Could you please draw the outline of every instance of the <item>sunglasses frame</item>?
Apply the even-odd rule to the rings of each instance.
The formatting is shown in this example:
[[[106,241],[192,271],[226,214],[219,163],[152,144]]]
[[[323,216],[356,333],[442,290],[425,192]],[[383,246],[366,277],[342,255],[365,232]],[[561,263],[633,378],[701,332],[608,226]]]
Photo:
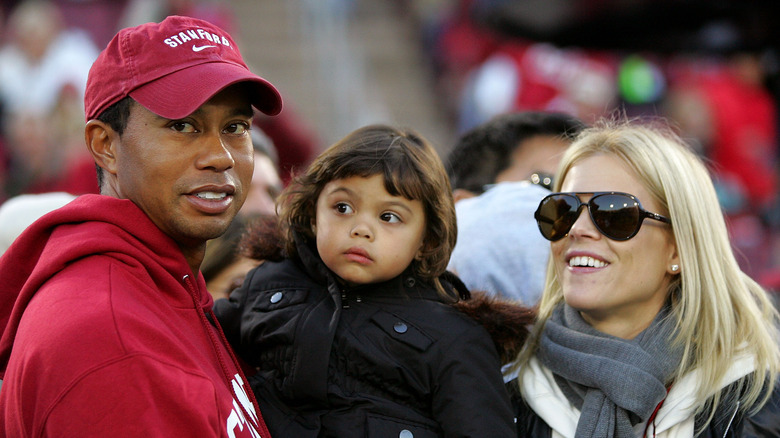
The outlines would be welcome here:
[[[579,218],[582,207],[586,206],[591,221],[599,232],[606,237],[612,240],[619,241],[627,241],[634,237],[640,230],[645,218],[649,218],[664,223],[671,224],[671,220],[665,216],[645,210],[636,196],[625,192],[603,191],[598,192],[557,192],[549,194],[543,198],[534,214],[537,224],[542,235],[546,239],[552,241],[557,241],[568,235],[575,222]],[[624,238],[616,238],[605,232],[598,224],[594,218],[591,203],[593,200],[606,195],[615,195],[627,197],[633,201],[638,209],[639,215],[636,227],[630,235]],[[542,229],[542,223],[551,223],[547,218],[540,218],[542,206],[548,199],[563,195],[576,199],[577,203],[575,211],[576,214],[575,219],[569,226],[566,232],[555,238],[547,237]],[[585,203],[580,199],[579,195],[592,195]]]

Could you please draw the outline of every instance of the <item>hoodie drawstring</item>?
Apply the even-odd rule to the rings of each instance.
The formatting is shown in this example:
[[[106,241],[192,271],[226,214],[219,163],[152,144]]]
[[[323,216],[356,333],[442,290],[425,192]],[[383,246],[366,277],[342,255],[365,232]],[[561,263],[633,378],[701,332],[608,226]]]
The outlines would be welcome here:
[[[238,405],[247,419],[256,418],[256,429],[264,436],[271,436],[264,423],[259,407],[259,405],[244,373],[212,309],[209,309],[209,315],[213,324],[209,324],[209,320],[201,306],[197,290],[194,286],[190,275],[184,275],[183,280],[186,284],[204,328],[207,332],[212,342],[212,346],[220,364],[222,371],[227,383],[231,390]],[[208,326],[213,325],[219,334],[220,338],[228,353],[240,377],[246,386],[246,393],[256,412],[256,416],[251,416],[244,406],[241,402],[242,398],[237,394],[232,381],[233,377],[229,371],[224,357],[218,346],[218,341],[214,333]]]

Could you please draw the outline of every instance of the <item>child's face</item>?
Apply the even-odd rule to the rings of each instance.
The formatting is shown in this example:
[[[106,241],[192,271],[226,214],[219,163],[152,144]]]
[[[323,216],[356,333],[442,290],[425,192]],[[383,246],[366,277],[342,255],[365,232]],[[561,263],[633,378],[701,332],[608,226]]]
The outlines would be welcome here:
[[[387,192],[381,174],[368,177],[353,177],[331,181],[323,189],[317,201],[315,232],[318,252],[328,268],[350,285],[373,283],[389,280],[404,271],[421,249],[425,233],[425,216],[422,202],[391,195]]]

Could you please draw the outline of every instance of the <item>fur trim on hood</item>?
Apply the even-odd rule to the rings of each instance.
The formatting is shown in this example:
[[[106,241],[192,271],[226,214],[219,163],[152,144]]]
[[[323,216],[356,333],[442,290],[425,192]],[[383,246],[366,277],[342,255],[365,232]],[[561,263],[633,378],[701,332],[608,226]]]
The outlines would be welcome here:
[[[260,261],[268,260],[273,261],[281,261],[285,256],[284,252],[283,235],[276,216],[264,216],[255,217],[247,223],[246,230],[239,243],[239,253],[248,258]]]
[[[454,306],[485,327],[491,336],[500,356],[502,365],[512,362],[520,351],[529,335],[530,326],[534,323],[537,312],[537,308],[527,307],[518,302],[497,297],[482,291],[471,291],[471,299],[458,301]]]

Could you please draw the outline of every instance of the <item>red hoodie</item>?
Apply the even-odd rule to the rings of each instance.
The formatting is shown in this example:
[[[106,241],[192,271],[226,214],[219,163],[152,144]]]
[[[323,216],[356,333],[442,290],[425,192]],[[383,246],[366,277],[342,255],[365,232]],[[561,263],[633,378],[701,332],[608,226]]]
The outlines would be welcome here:
[[[12,437],[269,437],[268,433],[248,385],[222,335],[207,318],[213,303],[201,275],[193,279],[190,268],[175,242],[156,227],[147,216],[130,201],[97,195],[83,195],[64,207],[47,215],[29,227],[0,258],[0,378],[0,435]]]

